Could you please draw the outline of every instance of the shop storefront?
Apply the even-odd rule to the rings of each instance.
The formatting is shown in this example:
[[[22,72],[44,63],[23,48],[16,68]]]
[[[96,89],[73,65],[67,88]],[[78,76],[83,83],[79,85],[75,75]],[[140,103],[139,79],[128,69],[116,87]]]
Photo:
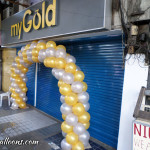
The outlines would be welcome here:
[[[26,43],[36,40],[55,41],[58,45],[60,44],[65,46],[69,54],[73,55],[76,59],[76,63],[85,74],[85,81],[88,85],[88,92],[90,96],[90,108],[89,113],[91,114],[91,118],[89,131],[92,137],[109,146],[116,149],[117,147],[120,116],[122,97],[122,93],[124,77],[123,59],[122,32],[121,30],[110,30],[111,22],[111,3],[106,0],[92,2],[88,0],[89,5],[85,5],[86,1],[74,1],[73,3],[66,0],[59,2],[57,0],[53,0],[53,2],[41,2],[3,21],[2,26],[3,35],[2,44],[5,47],[16,47],[18,52]],[[28,99],[27,103],[48,114],[62,121],[62,116],[60,110],[60,106],[61,106],[59,89],[57,85],[57,80],[52,76],[51,69],[45,67],[43,63],[34,63],[29,69],[27,73],[28,80],[27,84],[28,90],[27,95]]]

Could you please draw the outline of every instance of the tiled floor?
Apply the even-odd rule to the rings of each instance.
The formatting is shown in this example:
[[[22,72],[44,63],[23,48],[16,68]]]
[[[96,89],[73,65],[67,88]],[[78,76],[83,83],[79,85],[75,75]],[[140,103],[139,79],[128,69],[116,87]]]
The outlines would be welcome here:
[[[30,145],[24,146],[26,145],[21,146],[17,145],[0,145],[0,150],[57,150],[55,149],[60,150],[60,143],[63,138],[62,134],[61,133],[60,122],[59,122],[55,120],[50,116],[44,114],[30,106],[29,109],[23,110],[17,109],[19,110],[12,110],[8,107],[7,106],[7,101],[5,101],[3,106],[0,110],[0,140],[2,140],[8,137],[12,140],[25,140],[23,141],[30,140],[39,141],[39,145]],[[92,148],[88,150],[106,150],[101,146],[97,144],[90,140],[90,144]]]

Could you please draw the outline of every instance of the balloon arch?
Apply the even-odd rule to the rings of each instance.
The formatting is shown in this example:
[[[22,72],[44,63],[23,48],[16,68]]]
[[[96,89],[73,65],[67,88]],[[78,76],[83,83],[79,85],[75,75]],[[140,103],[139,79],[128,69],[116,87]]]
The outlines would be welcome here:
[[[62,103],[61,108],[60,108],[64,122],[62,123],[61,127],[64,138],[61,143],[61,148],[64,150],[82,150],[89,146],[89,140],[90,136],[87,130],[90,125],[89,121],[90,119],[90,115],[87,111],[89,110],[90,106],[88,102],[89,98],[89,94],[86,92],[87,88],[87,83],[83,82],[84,78],[84,74],[76,64],[76,59],[71,55],[66,53],[66,48],[62,45],[56,46],[56,42],[50,41],[46,42],[42,40],[38,41],[34,41],[30,44],[28,44],[24,47],[22,47],[11,66],[11,85],[9,89],[11,93],[11,97],[10,99],[12,103],[12,108],[15,109],[19,108],[26,109],[26,103],[27,99],[26,95],[27,89],[26,85],[27,79],[26,74],[28,70],[28,67],[34,63],[43,62],[46,67],[53,68],[52,73],[55,77],[55,78],[59,80],[58,83],[59,90],[61,94],[60,100]]]

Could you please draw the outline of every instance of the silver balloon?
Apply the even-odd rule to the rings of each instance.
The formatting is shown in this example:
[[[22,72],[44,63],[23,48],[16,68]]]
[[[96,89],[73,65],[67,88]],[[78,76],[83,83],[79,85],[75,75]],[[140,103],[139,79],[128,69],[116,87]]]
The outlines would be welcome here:
[[[30,49],[36,48],[37,43],[33,43],[30,45]]]
[[[78,117],[75,115],[71,113],[66,116],[66,121],[68,125],[72,126],[76,126],[76,125],[78,121]]]
[[[56,50],[54,48],[50,47],[46,49],[46,56],[49,57],[55,57]]]
[[[13,88],[17,88],[19,86],[14,82],[12,82],[11,85]]]
[[[46,50],[45,49],[41,49],[39,52],[39,57],[40,57],[44,59],[46,58]]]
[[[21,51],[19,54],[18,52],[18,56],[22,59],[23,59],[23,56]]]
[[[90,135],[88,131],[85,131],[83,134],[79,135],[79,139],[85,146],[87,146],[85,145],[89,143]]]
[[[84,103],[83,105],[85,109],[85,111],[88,111],[90,108],[90,104],[88,103]]]
[[[11,97],[10,100],[13,104],[15,101],[15,99]]]
[[[13,82],[15,82],[15,79],[11,77],[10,76],[10,81]]]
[[[12,67],[16,68],[17,67],[17,63],[15,62],[13,62],[12,65]]]
[[[62,79],[65,72],[65,70],[63,69],[57,69],[56,73],[57,71],[56,75],[57,73],[57,77],[59,80]]]
[[[79,135],[83,134],[86,130],[83,124],[79,123],[78,123],[74,126],[73,130],[75,134],[76,133],[78,135]]]
[[[22,52],[25,50],[25,46],[24,45],[21,49],[21,53]]]
[[[27,77],[24,77],[22,78],[23,82],[27,83],[26,82],[28,81]]]
[[[46,41],[44,40],[39,40],[38,43],[46,43]]]
[[[76,71],[80,71],[81,70],[79,66],[76,65]]]
[[[22,73],[20,75],[21,78],[25,78],[26,76],[26,74]]]
[[[20,93],[21,91],[21,89],[20,88],[16,88],[15,91],[16,93]]]
[[[32,62],[33,63],[32,57],[27,56],[28,61]]]
[[[54,76],[58,81],[59,79],[59,71],[60,70],[56,69],[54,75]]]
[[[26,96],[21,99],[25,102],[28,100],[27,96]]]
[[[61,142],[61,149],[64,150],[71,150],[72,148],[72,146],[68,143],[67,143],[66,139],[63,139]]]
[[[63,138],[64,137],[66,137],[67,133],[66,133],[62,131]]]
[[[76,60],[74,56],[68,55],[66,58],[66,62],[69,63],[76,63]]]
[[[21,72],[22,71],[16,68],[15,71],[16,74],[20,74]]]
[[[78,101],[82,103],[87,103],[89,100],[89,94],[87,92],[83,92],[79,94],[78,95]]]
[[[65,96],[63,95],[61,95],[60,98],[61,103],[65,103]]]
[[[26,51],[27,57],[32,57],[32,50],[34,49],[29,49]],[[31,45],[32,45],[32,44],[31,43]]]
[[[58,69],[54,68],[52,70],[52,75],[55,77],[56,70]]]
[[[20,64],[24,64],[25,63],[23,59],[24,58],[20,59]]]
[[[75,82],[73,82],[71,86],[72,91],[76,93],[81,93],[83,89],[83,84],[81,82],[77,81]]]
[[[41,62],[45,62],[44,61],[45,58],[40,58],[42,57],[38,56],[38,60]]]
[[[21,93],[20,91],[19,96],[23,98],[26,96],[26,93],[22,92]]]
[[[63,77],[62,78],[63,82],[67,83],[68,84],[72,84],[74,81],[74,75],[71,73],[64,73]]]
[[[66,58],[66,51],[63,49],[58,49],[55,54],[57,58]]]
[[[13,102],[11,106],[13,109],[18,109],[19,106],[18,105],[16,102]]]
[[[66,115],[71,113],[72,111],[72,107],[68,105],[65,103],[62,104],[60,109],[61,113]]]

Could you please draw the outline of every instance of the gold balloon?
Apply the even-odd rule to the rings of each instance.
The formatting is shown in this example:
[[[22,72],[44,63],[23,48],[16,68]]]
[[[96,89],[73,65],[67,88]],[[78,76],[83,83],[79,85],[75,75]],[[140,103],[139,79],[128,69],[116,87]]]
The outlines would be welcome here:
[[[56,48],[56,50],[61,49],[67,50],[66,49],[66,47],[62,45],[58,45]]]
[[[18,55],[15,59],[16,63],[20,63],[20,59]]]
[[[23,87],[22,90],[22,92],[26,93],[28,90],[28,88],[27,87]]]
[[[73,145],[77,144],[78,140],[78,135],[73,132],[69,133],[66,135],[66,140],[69,144]]]
[[[11,92],[15,92],[15,88],[12,88],[11,86],[10,91]]]
[[[15,72],[15,68],[11,67],[10,68],[11,72],[14,73]]]
[[[38,50],[45,49],[46,49],[46,44],[43,42],[39,42],[41,43],[38,43],[36,47]]]
[[[78,99],[78,98],[77,94],[76,94],[72,92],[70,93],[65,96],[65,100],[66,104],[71,105],[75,105],[77,103]]]
[[[30,48],[30,44],[28,44],[25,46],[25,50],[29,49]]]
[[[53,41],[48,41],[46,44],[46,48],[52,47],[56,49],[56,43]]]
[[[66,56],[70,56],[70,54],[68,52]]]
[[[37,57],[38,57],[39,53],[39,50],[35,48],[32,50],[32,56]]]
[[[68,125],[65,120],[61,125],[61,128],[63,132],[68,133],[69,133],[73,131],[73,126]]]
[[[72,109],[74,114],[78,116],[82,115],[85,111],[85,109],[82,103],[78,103],[74,105]]]
[[[27,58],[26,50],[27,52],[26,48],[22,53],[22,56],[26,58]]]
[[[61,85],[66,84],[61,80],[59,80],[58,83],[58,87],[63,86]]]
[[[64,114],[62,114],[63,121],[64,120],[66,119],[66,115]]]
[[[61,94],[66,96],[68,94],[71,92],[71,88],[70,84],[67,84],[65,83],[61,86],[60,86],[59,90]]]
[[[56,63],[56,68],[60,69],[64,69],[66,65],[66,60],[63,58],[56,58],[55,65]]]
[[[22,64],[18,63],[17,66],[18,70],[19,68],[20,70],[24,68],[24,66]]]
[[[21,89],[26,87],[26,83],[24,82],[20,82],[22,83],[18,84]]]
[[[12,97],[16,99],[18,97],[20,97],[18,96],[20,95],[15,92],[14,92],[11,94],[11,98]]]
[[[47,67],[54,68],[55,66],[55,62],[56,58],[54,57],[48,57],[44,59],[44,65]]]
[[[83,86],[83,91],[87,91],[87,84],[84,82],[82,82]]]
[[[83,72],[81,71],[76,71],[74,75],[74,81],[78,81],[82,82],[83,81],[85,76]]]
[[[39,42],[35,40],[33,41],[31,42],[33,43],[37,43]]]
[[[89,127],[90,125],[90,122],[86,122],[88,123],[83,123],[83,126],[84,124],[86,131]]]
[[[22,83],[22,81],[23,83],[22,78],[19,77],[15,79],[15,82],[18,84]]]
[[[73,63],[68,63],[67,65],[66,63],[65,70],[65,71],[71,73],[75,73],[76,69],[76,65]]]
[[[78,117],[78,120],[79,122],[85,124],[83,123],[88,123],[90,119],[90,114],[88,112],[84,112],[83,114]]]
[[[17,74],[13,73],[11,73],[11,77],[15,79],[19,77]]]
[[[32,56],[32,59],[33,61],[38,63],[39,62],[38,57]]]
[[[20,49],[18,52],[18,55],[21,51]]]
[[[75,145],[72,146],[72,150],[84,150],[84,146],[82,142],[78,141]]]
[[[28,68],[25,68],[25,67],[21,69],[21,72],[25,74],[26,73],[28,72]]]
[[[20,108],[25,109],[26,107],[26,103],[25,102],[21,102],[19,105]]]
[[[29,64],[30,65],[33,63],[31,62],[25,57],[23,59],[25,63]]]
[[[21,97],[16,97],[15,103],[16,102],[18,104],[22,103],[23,101]]]

